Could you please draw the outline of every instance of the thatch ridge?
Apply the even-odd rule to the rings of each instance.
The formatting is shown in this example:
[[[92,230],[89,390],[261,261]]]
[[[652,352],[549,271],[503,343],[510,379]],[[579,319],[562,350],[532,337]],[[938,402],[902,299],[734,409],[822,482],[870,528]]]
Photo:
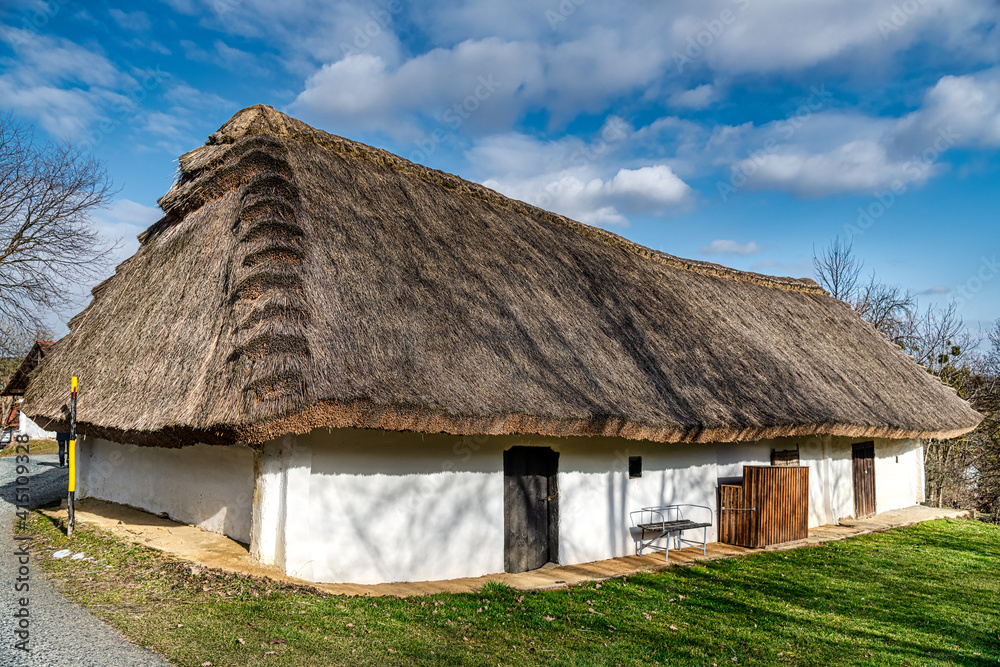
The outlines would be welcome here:
[[[480,184],[468,181],[452,174],[417,164],[384,150],[318,130],[285,115],[266,105],[255,105],[240,112],[209,138],[205,145],[180,157],[181,172],[190,179],[218,167],[235,156],[243,156],[261,143],[273,145],[275,137],[313,143],[341,154],[390,168],[401,173],[414,176],[452,191],[503,207],[524,215],[567,227],[575,232],[598,241],[620,247],[653,261],[704,274],[749,281],[784,289],[824,292],[814,280],[772,276],[739,270],[713,263],[682,258],[648,248],[607,230],[586,225],[519,200],[512,199]],[[159,201],[164,210],[171,210],[179,200],[192,194],[182,188],[177,188]],[[241,143],[241,147],[227,151],[218,148],[231,146],[244,136],[255,137],[254,141]],[[195,203],[204,195],[199,191]]]
[[[981,417],[850,310],[808,279],[773,278],[667,255],[368,146],[327,134],[262,105],[236,113],[204,146],[180,157],[180,177],[160,202],[165,217],[142,234],[140,250],[94,291],[93,303],[70,322],[71,332],[33,377],[26,403],[40,420],[64,420],[66,379],[74,369],[81,377],[81,431],[137,444],[259,443],[279,435],[340,426],[464,434],[606,435],[666,442],[740,441],[819,433],[864,437],[947,437],[972,429]]]

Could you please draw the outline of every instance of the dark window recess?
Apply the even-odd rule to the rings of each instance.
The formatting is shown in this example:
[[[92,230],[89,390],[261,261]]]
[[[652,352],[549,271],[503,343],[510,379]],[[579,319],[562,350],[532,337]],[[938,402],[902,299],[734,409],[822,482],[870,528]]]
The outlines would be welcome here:
[[[639,456],[629,456],[629,478],[640,478],[642,475],[642,458]]]
[[[797,446],[795,450],[771,450],[771,466],[799,466],[800,464],[799,451]]]

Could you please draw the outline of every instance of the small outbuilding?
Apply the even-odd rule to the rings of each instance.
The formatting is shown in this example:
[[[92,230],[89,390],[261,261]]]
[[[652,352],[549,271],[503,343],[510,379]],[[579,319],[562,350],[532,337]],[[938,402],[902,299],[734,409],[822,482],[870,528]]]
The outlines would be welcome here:
[[[32,438],[44,438],[55,439],[56,433],[43,430],[21,410],[21,406],[27,385],[28,376],[40,362],[49,348],[53,345],[53,341],[36,341],[28,353],[11,376],[7,384],[0,392],[0,429],[8,431],[12,434],[26,435]]]
[[[553,563],[572,564],[631,554],[637,548],[628,513],[643,506],[693,502],[718,513],[720,488],[737,482],[745,466],[798,465],[809,468],[803,509],[812,527],[852,515],[913,505],[924,500],[922,438],[951,438],[975,428],[981,415],[812,280],[765,276],[665,254],[380,150],[319,131],[264,105],[241,110],[201,147],[180,157],[179,180],[159,202],[165,216],[141,235],[139,251],[119,266],[31,376],[24,409],[47,428],[65,429],[71,375],[80,376],[78,493],[162,513],[245,542],[255,557],[311,581],[370,583],[474,576]],[[708,539],[718,539],[716,515]]]

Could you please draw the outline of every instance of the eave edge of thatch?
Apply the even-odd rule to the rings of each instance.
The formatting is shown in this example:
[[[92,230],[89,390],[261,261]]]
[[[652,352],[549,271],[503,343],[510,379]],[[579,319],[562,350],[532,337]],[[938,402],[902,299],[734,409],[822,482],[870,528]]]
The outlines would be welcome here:
[[[318,429],[349,428],[462,436],[481,435],[497,436],[588,437],[613,437],[662,443],[692,443],[751,442],[786,437],[834,436],[860,438],[903,439],[948,439],[961,436],[975,429],[983,416],[966,426],[932,429],[917,429],[888,425],[869,425],[834,422],[759,426],[659,426],[639,423],[617,416],[583,419],[572,419],[509,413],[504,414],[459,416],[429,409],[409,406],[381,406],[368,401],[345,403],[329,401],[315,404],[299,412],[275,418],[258,424],[241,426],[223,425],[202,429],[183,426],[168,426],[156,431],[129,430],[82,422],[78,426],[79,433],[112,441],[143,446],[181,447],[200,443],[223,445],[243,444],[257,447],[268,441],[287,435],[303,435]],[[68,429],[68,423],[38,415],[31,415],[37,423],[49,430]]]

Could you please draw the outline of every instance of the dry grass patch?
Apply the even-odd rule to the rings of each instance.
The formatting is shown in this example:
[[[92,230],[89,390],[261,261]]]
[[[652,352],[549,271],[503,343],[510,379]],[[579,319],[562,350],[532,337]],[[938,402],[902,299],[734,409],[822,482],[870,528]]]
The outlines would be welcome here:
[[[58,454],[58,442],[53,439],[31,439],[28,444],[29,448],[29,453],[34,456],[52,454]],[[20,443],[12,442],[0,451],[0,457],[7,457],[17,455],[16,446]]]

